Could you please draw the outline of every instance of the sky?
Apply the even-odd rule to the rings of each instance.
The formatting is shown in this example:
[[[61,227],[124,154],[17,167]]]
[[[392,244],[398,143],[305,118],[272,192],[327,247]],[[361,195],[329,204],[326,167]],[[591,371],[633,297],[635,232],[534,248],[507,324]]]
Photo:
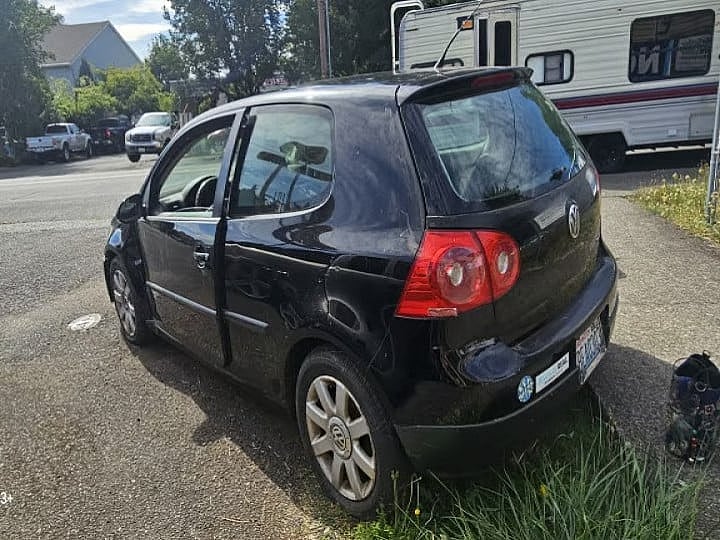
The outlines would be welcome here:
[[[74,24],[109,20],[142,60],[146,57],[149,50],[149,46],[154,36],[169,29],[169,25],[163,18],[163,6],[170,3],[166,0],[133,0],[129,2],[121,0],[40,0],[41,4],[48,7],[52,6],[56,7],[56,12],[62,15],[66,24]]]

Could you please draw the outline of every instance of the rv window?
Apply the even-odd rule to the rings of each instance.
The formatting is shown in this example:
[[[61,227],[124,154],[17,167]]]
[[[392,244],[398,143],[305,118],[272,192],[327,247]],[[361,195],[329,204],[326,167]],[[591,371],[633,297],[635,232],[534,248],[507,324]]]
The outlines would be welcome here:
[[[479,41],[478,44],[478,66],[483,67],[488,65],[488,54],[487,31],[487,19],[478,19],[478,28],[477,33]]]
[[[638,82],[704,75],[708,73],[711,63],[713,34],[715,18],[713,10],[704,10],[636,19],[631,25],[630,40],[629,81]]]
[[[495,23],[494,64],[496,66],[512,66],[512,29],[510,21],[500,21]]]
[[[553,51],[553,52],[531,55],[526,58],[525,65],[533,69],[532,81],[538,85],[546,85],[564,83],[568,82],[573,78],[574,64],[573,52],[569,51]]]

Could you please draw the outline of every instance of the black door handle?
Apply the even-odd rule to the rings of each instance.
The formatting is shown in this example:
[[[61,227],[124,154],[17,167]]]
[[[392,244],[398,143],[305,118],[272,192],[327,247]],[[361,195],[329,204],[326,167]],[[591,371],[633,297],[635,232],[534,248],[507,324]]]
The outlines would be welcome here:
[[[198,268],[201,269],[207,268],[206,267],[210,257],[209,253],[198,247],[193,253],[193,258]]]

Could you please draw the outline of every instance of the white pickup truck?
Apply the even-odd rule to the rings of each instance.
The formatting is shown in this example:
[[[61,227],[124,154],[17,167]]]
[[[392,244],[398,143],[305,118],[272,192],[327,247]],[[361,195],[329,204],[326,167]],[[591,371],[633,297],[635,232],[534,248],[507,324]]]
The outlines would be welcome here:
[[[47,125],[45,135],[40,137],[28,137],[26,141],[27,151],[35,156],[38,161],[43,162],[47,160],[61,160],[69,163],[73,154],[83,154],[89,159],[93,154],[93,146],[91,136],[84,132],[73,123],[55,123]]]

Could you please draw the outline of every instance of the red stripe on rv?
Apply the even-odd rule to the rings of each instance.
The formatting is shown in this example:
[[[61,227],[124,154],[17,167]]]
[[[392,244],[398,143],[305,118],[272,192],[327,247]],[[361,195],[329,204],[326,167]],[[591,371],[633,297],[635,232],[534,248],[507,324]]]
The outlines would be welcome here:
[[[636,91],[590,96],[568,98],[553,100],[557,108],[563,110],[569,109],[633,103],[675,98],[703,96],[708,95],[715,95],[718,90],[718,83],[707,83],[699,85]]]

